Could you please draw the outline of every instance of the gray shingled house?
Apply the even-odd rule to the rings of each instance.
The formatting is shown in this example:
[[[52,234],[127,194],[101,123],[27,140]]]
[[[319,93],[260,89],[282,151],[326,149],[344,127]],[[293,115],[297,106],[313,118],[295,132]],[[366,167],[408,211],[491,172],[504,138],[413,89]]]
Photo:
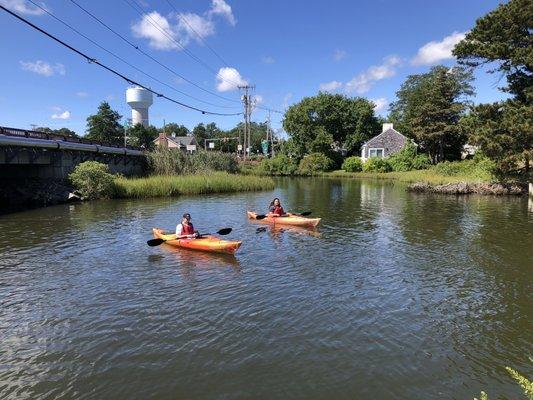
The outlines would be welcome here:
[[[372,157],[378,157],[383,158],[388,157],[398,152],[411,140],[394,129],[392,123],[385,123],[381,133],[363,144],[361,150],[361,158],[363,162]]]
[[[197,150],[198,144],[194,136],[177,136],[173,133],[170,137],[163,133],[160,133],[159,137],[153,141],[156,146],[164,146],[170,149],[177,149],[188,152],[193,152]]]

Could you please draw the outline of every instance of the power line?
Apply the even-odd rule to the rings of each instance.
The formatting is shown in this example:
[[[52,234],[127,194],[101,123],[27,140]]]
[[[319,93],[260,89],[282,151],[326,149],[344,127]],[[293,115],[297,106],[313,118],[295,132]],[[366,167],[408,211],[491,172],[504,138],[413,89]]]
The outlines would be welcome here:
[[[122,62],[153,80],[183,95],[195,100],[215,107],[224,108],[233,108],[235,107],[225,106],[219,105],[205,101],[194,96],[188,94],[168,84],[149,74],[112,52],[102,46],[98,43],[69,24],[36,3],[32,0],[27,0],[31,3],[56,20],[61,23],[99,48]]]
[[[86,59],[90,63],[95,64],[128,82],[129,84],[138,86],[153,93],[158,97],[163,98],[174,103],[193,110],[201,112],[202,114],[206,114],[224,116],[232,116],[241,115],[241,113],[220,113],[203,110],[186,104],[171,98],[161,93],[155,91],[144,85],[129,78],[116,70],[101,63],[94,58],[89,56],[73,47],[29,21],[8,9],[0,4],[0,8],[31,27],[77,54]]]
[[[170,0],[166,0],[166,1],[172,9],[174,9],[177,14],[178,18],[186,24],[190,29],[202,42],[225,66],[229,67],[228,63],[214,50],[194,28],[192,25],[190,25],[186,18],[183,16],[181,14],[171,2]]]
[[[108,25],[95,15],[74,0],[70,0],[71,2],[96,21],[119,38],[123,41],[160,66],[181,79],[201,90],[212,95],[224,100],[232,102],[240,103],[240,100],[231,99],[220,95],[216,93],[204,88],[196,83],[188,79],[182,75],[177,72],[173,69],[162,63],[138,46],[126,38]]]
[[[129,0],[122,0],[127,4],[139,14],[142,18],[146,17],[148,22],[155,28],[183,50],[186,54],[200,64],[206,69],[213,73],[217,77],[222,80],[233,84],[233,85],[237,86],[241,83],[224,78],[218,74],[218,72],[194,54],[189,50],[181,43],[174,38],[167,30],[160,25],[148,14],[144,14],[137,0],[131,0],[136,3],[134,4]]]

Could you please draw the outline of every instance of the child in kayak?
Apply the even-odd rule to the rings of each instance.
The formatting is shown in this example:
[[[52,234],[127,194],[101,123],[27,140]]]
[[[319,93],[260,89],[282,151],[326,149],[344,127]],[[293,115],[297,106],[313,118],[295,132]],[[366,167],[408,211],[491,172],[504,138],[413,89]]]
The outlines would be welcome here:
[[[181,223],[176,226],[176,239],[190,238],[194,238],[198,237],[198,232],[194,230],[194,227],[191,221],[191,215],[188,213],[184,213]]]
[[[275,198],[270,204],[269,209],[269,216],[277,217],[290,216],[290,214],[285,212],[282,206],[281,205],[279,198]]]

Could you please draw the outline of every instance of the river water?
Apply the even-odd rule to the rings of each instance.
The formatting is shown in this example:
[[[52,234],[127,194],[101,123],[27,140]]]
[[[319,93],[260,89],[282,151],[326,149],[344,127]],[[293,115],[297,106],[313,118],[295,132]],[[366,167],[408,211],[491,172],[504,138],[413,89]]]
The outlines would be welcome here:
[[[131,201],[117,200],[58,206],[0,216],[0,399],[471,399],[485,389],[492,399],[519,399],[522,393],[504,369],[509,365],[531,376],[533,260],[533,216],[527,198],[429,195],[407,193],[402,185],[388,182],[326,179],[279,179],[275,191],[227,195]],[[153,227],[173,228],[180,215],[187,211],[200,231],[214,231],[228,226],[234,229],[228,237],[245,241],[234,258],[146,245]],[[273,196],[280,196],[287,210],[310,211],[323,219],[317,231],[256,229],[262,225],[246,220],[246,209],[264,210]]]

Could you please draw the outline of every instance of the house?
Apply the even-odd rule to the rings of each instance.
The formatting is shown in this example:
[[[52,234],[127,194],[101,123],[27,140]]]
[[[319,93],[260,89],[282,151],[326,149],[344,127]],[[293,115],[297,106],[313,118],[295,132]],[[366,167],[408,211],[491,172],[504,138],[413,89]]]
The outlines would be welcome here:
[[[197,150],[198,145],[195,137],[191,135],[192,136],[175,136],[175,134],[168,136],[164,133],[160,133],[158,137],[153,141],[156,146],[162,146],[167,147],[170,149],[175,149],[184,151],[192,153]]]
[[[361,150],[361,158],[363,162],[372,157],[386,158],[398,152],[411,140],[394,129],[392,123],[383,123],[382,133],[374,137],[363,144]]]

